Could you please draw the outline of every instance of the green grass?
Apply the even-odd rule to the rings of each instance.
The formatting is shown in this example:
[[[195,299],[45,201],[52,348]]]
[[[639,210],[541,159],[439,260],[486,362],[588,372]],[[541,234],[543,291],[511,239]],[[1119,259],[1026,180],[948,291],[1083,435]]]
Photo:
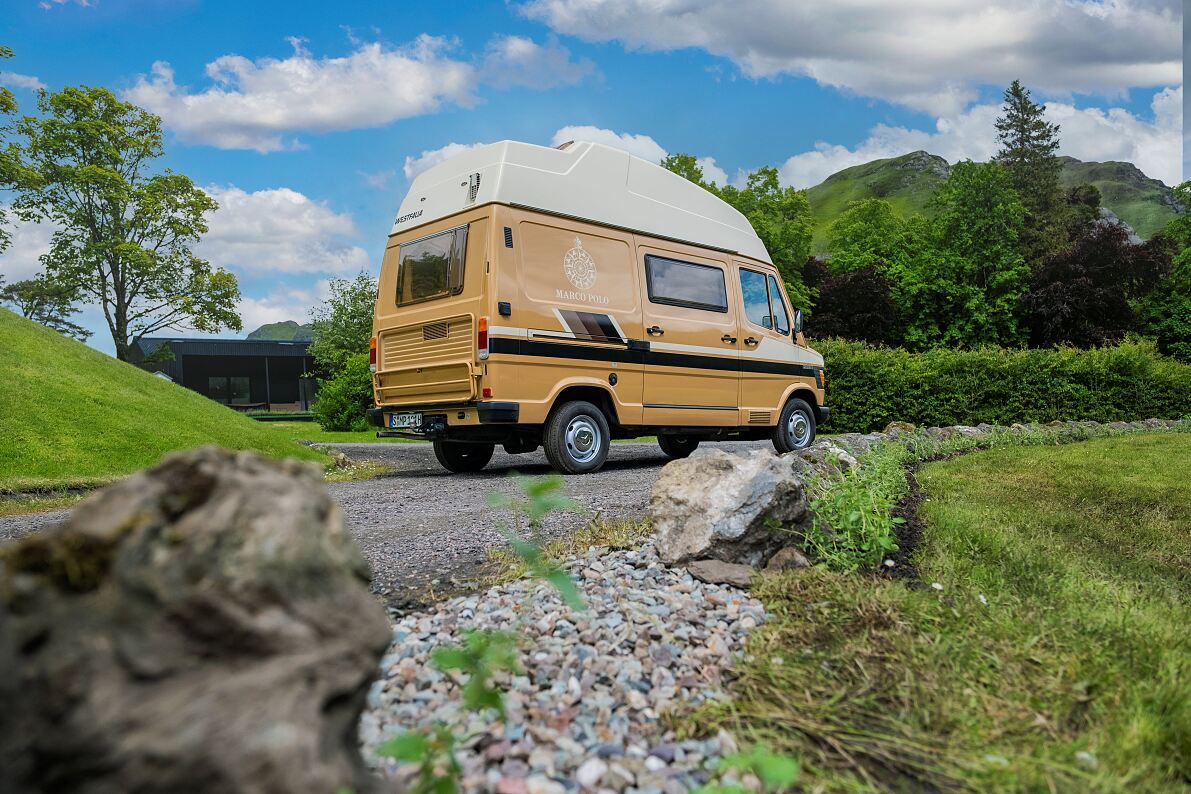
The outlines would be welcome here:
[[[326,464],[326,454],[297,444],[287,432],[243,416],[196,393],[156,377],[5,310],[0,310],[0,469],[0,492],[94,487],[156,462],[168,452],[212,443],[234,449],[254,449],[274,457],[294,457]]]
[[[757,591],[773,617],[751,636],[731,702],[702,709],[683,723],[690,731],[723,725],[803,757],[809,790],[1191,791],[1191,481],[1177,462],[1191,460],[1191,433],[1126,434],[1062,446],[1008,446],[927,465],[918,474],[928,496],[921,512],[928,524],[915,558],[922,585],[820,568],[763,579]]]

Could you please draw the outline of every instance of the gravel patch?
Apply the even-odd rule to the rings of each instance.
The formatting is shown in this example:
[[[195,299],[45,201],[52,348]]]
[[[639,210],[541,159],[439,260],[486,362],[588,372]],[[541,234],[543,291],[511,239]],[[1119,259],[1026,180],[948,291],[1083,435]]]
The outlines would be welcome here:
[[[374,756],[376,745],[407,730],[445,723],[459,742],[458,756],[464,770],[463,790],[559,793],[577,788],[663,792],[687,791],[707,781],[720,756],[736,751],[732,738],[725,733],[709,739],[679,741],[665,725],[664,715],[720,696],[746,633],[764,619],[763,605],[739,589],[696,581],[684,570],[662,566],[650,543],[638,550],[607,553],[596,549],[566,565],[586,599],[587,610],[576,613],[564,605],[550,586],[527,578],[441,603],[432,611],[408,614],[396,622],[392,644],[381,664],[381,677],[372,687],[359,729],[366,756],[386,775],[404,779],[414,768]],[[500,723],[491,711],[482,717],[461,706],[460,675],[440,672],[427,663],[434,648],[457,643],[464,631],[475,628],[511,630],[524,638],[520,652],[521,673],[496,678],[506,686],[507,724]]]

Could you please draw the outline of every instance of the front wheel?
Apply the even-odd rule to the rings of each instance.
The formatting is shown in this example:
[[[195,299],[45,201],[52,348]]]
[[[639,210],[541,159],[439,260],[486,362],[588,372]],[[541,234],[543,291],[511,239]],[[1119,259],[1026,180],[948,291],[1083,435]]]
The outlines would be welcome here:
[[[567,474],[577,474],[593,472],[602,467],[609,453],[610,432],[607,420],[599,408],[587,401],[571,401],[556,407],[547,420],[543,434],[544,451],[550,463],[557,471]]]
[[[686,458],[696,450],[701,440],[695,436],[673,435],[663,435],[659,434],[657,438],[659,446],[664,454],[673,459]]]
[[[443,441],[435,440],[433,444],[434,453],[438,461],[444,468],[453,473],[467,473],[480,471],[491,459],[494,453],[494,444]]]
[[[772,438],[774,446],[779,453],[785,453],[808,447],[813,443],[816,435],[816,423],[814,411],[807,402],[799,398],[792,398],[786,404],[781,413],[779,421],[773,432]]]

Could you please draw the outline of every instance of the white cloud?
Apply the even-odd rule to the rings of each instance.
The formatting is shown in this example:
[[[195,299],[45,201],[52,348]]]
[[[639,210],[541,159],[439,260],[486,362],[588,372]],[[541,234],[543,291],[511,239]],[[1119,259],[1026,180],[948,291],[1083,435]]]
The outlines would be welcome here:
[[[963,0],[864,0],[804,2],[693,0],[528,0],[519,9],[557,32],[590,41],[621,41],[627,48],[662,51],[696,47],[729,59],[749,77],[762,78],[785,74],[810,77],[819,83],[945,115],[954,115],[977,97],[976,85],[1006,85],[1016,78],[1051,95],[1090,91],[1114,96],[1131,88],[1180,84],[1182,71],[1181,12],[1178,0],[1000,0],[994,4]]]
[[[388,49],[377,43],[363,44],[345,58],[313,57],[297,39],[291,39],[295,52],[285,59],[261,58],[254,61],[240,55],[225,55],[208,64],[205,71],[214,84],[198,92],[176,84],[173,70],[167,62],[154,63],[151,76],[140,76],[125,98],[160,115],[182,139],[227,148],[244,148],[267,152],[295,146],[283,134],[298,131],[320,132],[378,126],[403,118],[429,113],[448,103],[467,105],[472,102],[476,71],[470,64],[444,56],[448,44],[442,39],[423,35],[406,48]]]
[[[34,277],[42,269],[39,257],[49,251],[54,227],[48,224],[22,221],[16,218],[10,208],[4,206],[7,223],[7,229],[12,236],[11,245],[0,257],[0,273],[9,283]]]
[[[26,89],[32,91],[45,89],[46,85],[41,80],[35,76],[6,71],[0,71],[0,83],[17,88]]]
[[[1178,87],[1157,92],[1152,103],[1154,120],[1148,121],[1120,108],[1078,108],[1069,104],[1052,102],[1045,105],[1048,119],[1060,125],[1061,154],[1092,161],[1121,160],[1133,163],[1148,175],[1172,185],[1181,180],[1182,88]],[[942,156],[952,163],[964,159],[989,160],[998,149],[994,121],[1001,111],[999,104],[975,105],[961,114],[937,119],[934,132],[880,124],[871,129],[867,138],[853,148],[820,141],[813,150],[792,156],[779,168],[783,183],[799,188],[814,186],[836,171],[876,159],[900,156],[912,151],[923,150]]]
[[[650,136],[641,134],[619,133],[607,129],[586,125],[579,126],[566,126],[556,131],[551,142],[552,147],[571,141],[581,141],[598,143],[622,150],[653,163],[657,163],[666,156],[667,152]]]
[[[236,308],[241,316],[244,333],[248,333],[264,324],[291,320],[301,323],[309,322],[311,309],[330,296],[328,280],[320,280],[310,288],[281,287],[262,297],[242,297]]]
[[[526,37],[509,35],[495,37],[489,42],[483,65],[483,80],[497,87],[522,86],[541,89],[576,83],[592,72],[594,67],[590,60],[572,61],[570,52],[553,38],[543,46]]]
[[[403,172],[407,180],[411,180],[419,174],[428,169],[457,155],[487,145],[483,143],[461,144],[452,142],[440,148],[431,150],[425,150],[418,157],[407,156],[404,163]]]
[[[214,264],[240,271],[300,273],[348,273],[371,269],[370,258],[364,250],[350,241],[358,233],[350,215],[336,213],[324,203],[312,200],[303,194],[287,188],[267,189],[249,193],[234,186],[211,186],[204,188],[221,206],[210,218],[208,231],[195,250]]]
[[[727,173],[718,166],[714,157],[700,157],[695,161],[702,171],[705,180],[721,186],[726,185],[728,181]]]
[[[364,182],[372,189],[381,190],[385,189],[396,175],[396,170],[392,169],[387,169],[374,172],[357,171],[357,172]]]

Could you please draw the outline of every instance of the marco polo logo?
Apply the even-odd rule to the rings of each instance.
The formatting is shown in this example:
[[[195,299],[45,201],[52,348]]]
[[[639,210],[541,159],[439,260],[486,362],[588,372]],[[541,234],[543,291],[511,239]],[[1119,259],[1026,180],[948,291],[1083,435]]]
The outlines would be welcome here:
[[[569,281],[579,290],[588,290],[595,284],[597,277],[596,263],[589,253],[583,249],[581,239],[577,237],[574,240],[574,246],[565,253],[563,261],[563,269]]]

